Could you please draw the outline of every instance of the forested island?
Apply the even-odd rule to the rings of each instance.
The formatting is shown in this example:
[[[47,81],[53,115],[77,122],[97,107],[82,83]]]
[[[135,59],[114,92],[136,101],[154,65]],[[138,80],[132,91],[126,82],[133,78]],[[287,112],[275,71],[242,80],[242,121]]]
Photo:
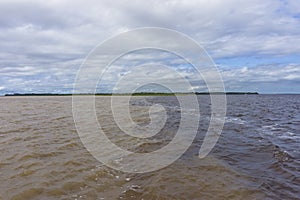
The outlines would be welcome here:
[[[106,96],[118,95],[121,96],[131,95],[134,96],[166,96],[185,95],[195,94],[198,95],[257,95],[260,93],[256,92],[205,92],[185,93],[168,93],[150,92],[141,92],[137,93],[131,93],[133,94],[127,93],[94,93],[96,94],[88,93],[77,94],[67,93],[61,93],[63,94],[57,93],[20,93],[6,94],[3,96],[63,96],[82,95],[87,95]]]

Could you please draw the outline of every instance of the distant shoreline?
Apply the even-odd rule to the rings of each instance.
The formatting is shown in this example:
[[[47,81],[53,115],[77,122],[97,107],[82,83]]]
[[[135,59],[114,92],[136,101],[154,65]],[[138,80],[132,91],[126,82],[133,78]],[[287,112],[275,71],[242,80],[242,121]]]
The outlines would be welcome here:
[[[200,95],[259,95],[259,93],[257,92],[210,92],[212,93],[206,92],[186,93],[154,93],[143,92],[139,93],[135,93],[131,94],[127,93],[98,93],[94,94],[88,93],[78,94],[74,94],[66,93],[68,94],[50,93],[20,93],[6,94],[3,96],[8,96],[6,97],[13,96],[65,96],[80,95],[84,96],[88,95],[103,96],[113,96],[111,95],[118,96],[130,96],[128,95],[137,96],[166,96],[185,95],[189,95],[193,94]]]

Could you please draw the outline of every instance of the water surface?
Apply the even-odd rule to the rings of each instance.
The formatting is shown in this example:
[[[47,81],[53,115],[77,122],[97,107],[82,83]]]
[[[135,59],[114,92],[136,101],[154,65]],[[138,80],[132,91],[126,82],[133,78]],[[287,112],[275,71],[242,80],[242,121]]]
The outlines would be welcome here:
[[[103,165],[91,156],[82,144],[76,131],[72,115],[72,97],[0,97],[0,104],[0,199],[150,199],[300,199],[300,111],[300,95],[230,95],[226,97],[228,102],[226,122],[221,137],[211,153],[204,159],[198,159],[198,152],[207,129],[210,116],[210,105],[209,96],[199,96],[201,119],[197,136],[193,144],[183,156],[171,165],[158,171],[142,174],[128,174],[114,170]],[[135,121],[143,126],[150,122],[147,107],[159,102],[167,109],[168,117],[167,122],[161,132],[154,137],[143,139],[132,138],[123,133],[115,124],[109,108],[110,98],[98,96],[96,100],[96,106],[98,119],[108,137],[119,146],[125,149],[137,152],[150,152],[162,147],[172,140],[180,123],[180,108],[175,96],[133,97],[131,101],[131,113]],[[190,118],[194,114],[191,109]]]

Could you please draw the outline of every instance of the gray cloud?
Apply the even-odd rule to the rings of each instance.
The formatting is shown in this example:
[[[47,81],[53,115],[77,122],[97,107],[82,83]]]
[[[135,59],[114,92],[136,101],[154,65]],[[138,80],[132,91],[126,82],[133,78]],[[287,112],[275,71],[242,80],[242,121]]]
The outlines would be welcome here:
[[[235,0],[223,1],[219,0],[213,1],[195,0],[177,1],[173,0],[161,1],[110,1],[106,0],[98,1],[94,0],[88,1],[77,0],[73,1],[22,1],[0,1],[0,94],[7,92],[35,91],[42,87],[45,91],[49,88],[53,91],[66,91],[71,87],[78,69],[84,58],[95,45],[114,35],[133,28],[148,26],[157,26],[174,29],[190,36],[206,49],[214,59],[223,59],[244,56],[263,56],[263,57],[300,55],[300,5],[297,0],[289,0],[243,1]],[[253,68],[243,65],[236,68],[221,68],[227,88],[247,89],[247,85],[256,83],[257,87],[264,81],[295,85],[299,83],[299,60],[281,65],[274,63],[268,63]],[[138,64],[139,58],[131,58],[131,62],[135,59]]]

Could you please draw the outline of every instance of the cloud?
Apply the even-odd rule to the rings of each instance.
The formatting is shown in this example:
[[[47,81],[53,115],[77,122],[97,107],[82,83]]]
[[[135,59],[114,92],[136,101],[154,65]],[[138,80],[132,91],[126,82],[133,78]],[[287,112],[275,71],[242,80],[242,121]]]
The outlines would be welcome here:
[[[257,66],[249,69],[246,67],[235,69],[234,68],[222,70],[223,79],[226,81],[255,82],[276,82],[284,80],[291,80],[300,81],[300,64],[295,65],[291,64],[292,65],[282,66],[269,65],[265,66]]]
[[[258,91],[264,93],[299,93],[300,75],[300,64],[278,65],[260,65],[250,68],[245,67],[239,68],[220,67],[224,83],[227,91]]]
[[[221,0],[211,1],[201,0],[131,1],[127,0],[123,1],[95,0],[88,1],[78,0],[73,1],[63,0],[58,0],[43,2],[35,0],[28,1],[16,0],[0,1],[0,86],[7,88],[1,92],[10,91],[15,92],[45,90],[58,91],[70,91],[75,75],[86,55],[99,43],[116,34],[135,28],[149,26],[155,26],[174,29],[184,33],[191,37],[204,47],[220,66],[228,88],[235,88],[239,85],[256,84],[257,89],[264,79],[270,82],[280,82],[288,88],[288,84],[296,85],[299,81],[300,45],[300,6],[298,0],[271,0],[261,1],[257,0],[249,1],[230,0],[226,1]],[[263,58],[265,63],[248,65],[247,57]],[[292,61],[287,59],[279,66],[277,62],[273,62],[274,57],[296,57]],[[225,70],[223,61],[234,58],[240,66],[229,65]],[[132,62],[141,63],[142,56],[147,60],[147,55],[133,55],[141,57],[130,58]],[[177,59],[167,63],[176,65]],[[12,82],[8,80],[22,80],[22,82]],[[185,70],[185,65],[181,65],[182,70]],[[193,76],[190,71],[189,77]]]

